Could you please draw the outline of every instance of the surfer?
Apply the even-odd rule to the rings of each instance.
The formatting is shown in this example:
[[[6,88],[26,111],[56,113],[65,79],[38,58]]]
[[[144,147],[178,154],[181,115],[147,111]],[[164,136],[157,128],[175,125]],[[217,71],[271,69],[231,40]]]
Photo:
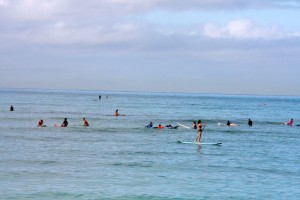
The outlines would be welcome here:
[[[38,123],[37,127],[44,127],[43,120],[41,119]]]
[[[11,104],[10,111],[14,111],[14,108]]]
[[[61,126],[62,127],[67,127],[68,125],[68,123],[67,118],[65,118]]]
[[[234,124],[232,123],[228,120],[226,124],[228,126],[238,126],[240,125]]]
[[[198,120],[197,129],[197,131],[198,135],[196,139],[197,140],[195,141],[200,143],[201,138],[204,124],[201,123],[201,120]]]
[[[291,120],[288,122],[287,121],[287,125],[292,126],[293,126],[293,119],[289,119]]]
[[[174,126],[174,127],[171,125],[166,125],[165,127],[169,128],[170,129],[176,129],[180,126]]]
[[[114,116],[119,116],[120,114],[118,112],[118,108],[115,112]]]
[[[83,119],[83,126],[88,127],[86,126],[90,126],[89,125],[88,121],[84,118]]]
[[[253,124],[252,120],[250,118],[248,121],[248,126],[252,126]]]
[[[163,129],[165,127],[160,124],[157,126],[153,128]]]
[[[151,122],[146,126],[144,127],[148,128],[152,128],[153,127],[153,123]]]
[[[193,121],[193,127],[192,125],[193,129],[197,129],[196,121]]]

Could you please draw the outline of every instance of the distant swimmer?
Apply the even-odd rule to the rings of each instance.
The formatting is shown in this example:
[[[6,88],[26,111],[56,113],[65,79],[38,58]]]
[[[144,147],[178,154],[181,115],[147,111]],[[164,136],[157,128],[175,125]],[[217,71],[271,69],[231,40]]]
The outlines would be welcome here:
[[[119,116],[120,114],[118,112],[118,108],[115,112],[114,116]]]
[[[293,119],[289,119],[291,120],[285,124],[288,124],[286,125],[293,126]]]
[[[42,119],[41,119],[38,123],[37,127],[46,127],[46,125],[44,125],[44,123]]]
[[[86,126],[90,126],[89,125],[88,121],[84,118],[83,119],[83,126],[88,127]]]
[[[146,126],[144,127],[148,128],[152,128],[153,127],[153,123],[151,122]]]
[[[10,111],[14,111],[14,108],[11,104]]]
[[[117,109],[114,114],[114,116],[125,116],[125,114],[121,114],[123,115],[119,114],[118,109]]]
[[[62,127],[67,127],[68,125],[68,123],[67,118],[65,118],[61,126]]]
[[[235,124],[232,123],[228,120],[226,124],[228,126],[237,126],[239,125]]]
[[[198,120],[197,127],[197,135],[196,142],[199,142],[200,143],[202,135],[202,132],[204,128],[202,128],[206,125],[202,124],[201,120]]]
[[[166,128],[160,124],[157,126],[153,128],[161,129]]]
[[[250,118],[248,121],[248,126],[252,126],[253,124],[252,120]]]
[[[101,95],[99,95],[99,101],[101,99]]]
[[[171,129],[177,129],[179,126],[166,125],[165,127]]]
[[[193,129],[197,129],[196,121],[193,121],[193,127],[192,125]]]

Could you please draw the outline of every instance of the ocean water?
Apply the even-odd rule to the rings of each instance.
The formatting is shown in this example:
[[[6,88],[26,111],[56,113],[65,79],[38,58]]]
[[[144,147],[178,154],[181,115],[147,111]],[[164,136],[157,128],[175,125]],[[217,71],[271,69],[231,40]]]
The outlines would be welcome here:
[[[57,90],[0,89],[0,199],[28,199],[32,200],[55,199],[156,199],[281,199],[300,199],[300,127],[280,124],[294,117],[295,124],[300,124],[300,97],[276,96],[163,93],[146,93],[124,92]],[[223,142],[221,146],[210,145],[178,144],[177,141],[194,141],[197,135],[195,130],[183,128],[158,130],[144,128],[151,120],[156,126],[160,123],[164,125],[180,123],[190,127],[199,118],[206,126],[202,136],[202,142]],[[54,124],[61,124],[66,116],[70,124],[68,128],[55,127]],[[217,123],[225,124],[227,119],[241,126],[233,127],[221,126]],[[40,128],[36,127],[41,118],[48,127]],[[82,117],[87,119],[90,127],[82,127]],[[113,117],[116,109],[127,116]],[[246,126],[249,117],[254,121],[253,127]],[[9,112],[10,105],[14,105],[15,111]],[[97,98],[102,95],[101,101]]]

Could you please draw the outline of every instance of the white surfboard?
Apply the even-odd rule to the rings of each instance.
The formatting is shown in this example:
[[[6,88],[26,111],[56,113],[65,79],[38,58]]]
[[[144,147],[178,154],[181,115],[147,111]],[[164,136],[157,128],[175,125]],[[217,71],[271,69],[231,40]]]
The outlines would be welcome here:
[[[190,129],[192,128],[179,123],[176,123],[180,126],[188,129]]]
[[[205,145],[222,145],[222,142],[212,143],[203,143],[199,142],[201,143],[197,142],[187,142],[177,141],[177,143],[184,144],[190,144]]]

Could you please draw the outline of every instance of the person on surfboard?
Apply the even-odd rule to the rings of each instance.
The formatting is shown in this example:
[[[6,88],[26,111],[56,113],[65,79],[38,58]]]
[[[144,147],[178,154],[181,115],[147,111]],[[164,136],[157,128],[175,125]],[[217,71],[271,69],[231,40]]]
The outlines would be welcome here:
[[[228,120],[226,124],[228,126],[238,126],[240,125],[234,124],[232,123]]]
[[[85,127],[89,126],[89,125],[88,121],[84,118],[83,119],[83,126]]]
[[[165,127],[160,124],[157,126],[153,128],[162,129]]]
[[[197,134],[198,134],[196,139],[197,140],[195,141],[200,143],[202,135],[203,127],[204,126],[206,125],[202,124],[201,120],[198,120],[197,127]]]
[[[61,126],[62,127],[67,127],[68,125],[68,123],[67,118],[65,118]]]
[[[152,128],[153,127],[153,123],[151,122],[146,126],[144,127],[148,128]]]

